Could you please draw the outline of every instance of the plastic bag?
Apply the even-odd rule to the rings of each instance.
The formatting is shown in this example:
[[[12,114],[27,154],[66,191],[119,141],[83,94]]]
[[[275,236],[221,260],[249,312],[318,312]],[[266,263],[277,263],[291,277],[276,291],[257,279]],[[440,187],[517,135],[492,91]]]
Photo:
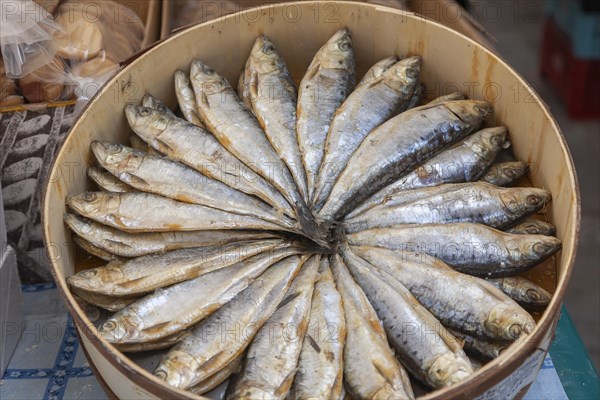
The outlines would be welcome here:
[[[19,78],[52,61],[56,51],[52,45],[53,35],[62,28],[53,22],[52,16],[31,0],[0,0],[0,13],[2,21],[2,28],[0,32],[0,42],[6,75],[10,78]]]
[[[12,47],[4,47],[4,21],[2,27],[3,58],[16,65],[17,54],[12,51],[17,46],[27,48],[27,42],[35,33],[38,45],[27,54],[32,54],[22,66],[20,75],[14,74],[17,70],[11,69],[12,76],[19,78],[18,85],[24,97],[30,102],[51,102],[75,99],[82,105],[90,99],[110,77],[119,70],[119,63],[140,50],[144,36],[144,24],[136,13],[124,5],[108,0],[75,0],[60,2],[54,13],[54,19],[41,7],[28,0],[18,0],[20,4],[26,4],[22,10],[34,9],[31,15],[8,10],[12,16],[7,31],[14,33],[9,36]],[[29,30],[23,31],[25,25],[33,27]],[[44,18],[34,17],[42,14]],[[29,67],[30,60],[35,62]],[[3,4],[9,0],[0,0]],[[25,20],[25,24],[18,21]]]

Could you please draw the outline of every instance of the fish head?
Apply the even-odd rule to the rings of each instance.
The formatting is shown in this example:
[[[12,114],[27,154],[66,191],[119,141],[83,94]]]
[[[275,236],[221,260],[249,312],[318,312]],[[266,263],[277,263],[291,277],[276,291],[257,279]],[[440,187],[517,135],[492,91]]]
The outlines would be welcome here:
[[[93,226],[90,221],[71,213],[65,213],[64,218],[65,223],[68,225],[71,230],[79,234],[87,234],[93,232]]]
[[[138,314],[134,312],[132,308],[128,307],[120,311],[104,322],[99,328],[98,333],[106,340],[111,343],[134,343],[144,340],[140,337],[140,333],[143,327],[143,321]]]
[[[161,101],[155,97],[150,94],[147,93],[142,99],[142,106],[153,109],[157,110],[163,113],[173,115],[173,112]]]
[[[274,45],[266,36],[260,35],[255,41],[250,56],[250,68],[258,73],[271,73],[284,70],[285,66],[283,60],[278,53]]]
[[[167,128],[171,120],[168,115],[158,110],[147,107],[141,106],[127,105],[125,108],[126,117],[131,127],[140,137],[146,141],[152,140]]]
[[[384,75],[386,85],[396,90],[401,90],[405,98],[409,98],[414,92],[419,76],[422,63],[421,57],[417,56],[412,56],[399,61],[386,71]]]
[[[193,384],[194,372],[201,367],[196,359],[187,353],[173,348],[161,361],[155,370],[154,375],[163,380],[170,385],[177,388],[183,389],[187,388]]]
[[[504,127],[493,127],[484,129],[474,134],[469,141],[471,151],[479,156],[480,159],[491,161],[495,158],[498,153],[503,146],[505,142],[507,134],[507,129]]]
[[[522,162],[517,161],[513,162],[508,162],[499,164],[496,170],[497,173],[503,180],[512,181],[519,179],[526,174],[528,169],[528,165]]]
[[[354,61],[352,41],[350,32],[346,27],[336,32],[320,50],[317,56],[319,64],[322,68],[335,69],[349,69],[354,68]]]
[[[112,173],[118,175],[123,172],[130,173],[134,173],[139,169],[144,153],[136,151],[120,144],[116,144],[108,142],[95,141],[91,143],[91,148],[97,159],[101,161],[102,165]]]
[[[474,372],[469,361],[464,354],[460,357],[450,351],[442,355],[435,360],[429,369],[428,374],[428,378],[433,387],[446,387],[465,380]]]
[[[527,303],[532,306],[545,306],[552,300],[552,295],[548,292],[542,288],[535,284],[527,280],[523,279],[518,279],[515,283],[519,290],[520,294]],[[507,279],[512,279],[510,278],[504,278]]]
[[[533,220],[535,221],[527,221],[523,223],[519,224],[521,229],[528,234],[537,235],[545,235],[550,236],[555,235],[556,231],[555,227],[551,224],[543,221]]]
[[[194,91],[197,96],[201,93],[206,94],[213,94],[218,93],[229,87],[228,82],[211,67],[198,59],[194,59],[192,62],[191,67],[190,77],[193,82]]]
[[[67,277],[66,280],[69,286],[74,288],[91,292],[95,292],[100,288],[104,288],[109,285],[113,285],[122,281],[124,277],[121,267],[123,263],[116,261],[114,261],[102,267],[93,268],[82,271],[74,275]]]
[[[66,204],[78,213],[82,215],[93,219],[94,216],[107,215],[117,210],[120,201],[118,196],[113,193],[105,192],[88,192],[81,194],[67,196]]]
[[[530,214],[541,209],[551,201],[551,193],[542,189],[530,187],[520,187],[516,188],[501,189],[499,197],[501,201],[509,212],[516,215]]]
[[[541,262],[559,251],[562,247],[562,242],[555,237],[542,235],[518,235],[520,244],[519,249],[519,253],[524,261],[537,262]]]
[[[496,333],[505,340],[512,341],[519,339],[523,334],[530,334],[534,331],[536,324],[532,316],[518,305],[511,301],[512,305],[504,302],[494,308],[490,313],[486,322],[487,328]]]
[[[470,100],[457,100],[444,103],[442,104],[453,113],[460,121],[461,128],[465,128],[470,131],[478,128],[492,111],[492,106],[488,103],[484,101]]]

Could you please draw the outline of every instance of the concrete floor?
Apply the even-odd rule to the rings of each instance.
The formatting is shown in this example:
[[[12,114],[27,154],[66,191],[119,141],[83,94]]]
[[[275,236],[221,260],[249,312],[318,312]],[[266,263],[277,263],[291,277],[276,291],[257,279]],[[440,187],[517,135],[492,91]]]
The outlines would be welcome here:
[[[600,187],[600,120],[590,121],[573,120],[568,117],[564,106],[553,87],[541,78],[538,72],[543,22],[543,1],[493,0],[470,0],[474,7],[473,13],[488,32],[497,39],[497,48],[504,59],[518,71],[535,89],[547,104],[561,128],[570,148],[575,164],[580,186],[582,207],[582,220],[579,245],[574,272],[568,287],[565,304],[590,354],[597,369],[600,370]]]

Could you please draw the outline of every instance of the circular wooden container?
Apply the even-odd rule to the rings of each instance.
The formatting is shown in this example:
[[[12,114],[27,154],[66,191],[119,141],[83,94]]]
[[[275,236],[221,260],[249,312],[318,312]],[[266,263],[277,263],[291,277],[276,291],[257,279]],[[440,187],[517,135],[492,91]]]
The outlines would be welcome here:
[[[563,242],[563,250],[555,257],[557,284],[552,302],[540,318],[536,330],[521,343],[513,346],[461,384],[427,394],[427,399],[471,398],[485,393],[490,399],[522,396],[533,381],[553,338],[565,289],[574,263],[580,219],[579,191],[571,156],[557,125],[539,97],[520,76],[498,57],[477,43],[439,24],[415,15],[389,8],[353,2],[303,2],[269,6],[230,15],[221,19],[189,28],[169,38],[135,60],[105,85],[78,119],[58,155],[50,175],[44,199],[43,214],[44,233],[57,284],[62,292],[81,336],[83,346],[101,378],[116,396],[127,399],[142,398],[174,399],[199,397],[171,388],[97,336],[94,328],[67,288],[64,278],[75,271],[74,251],[69,232],[63,222],[66,195],[80,193],[91,188],[85,173],[86,166],[93,163],[89,145],[93,139],[126,143],[130,130],[124,114],[124,106],[129,103],[138,104],[145,93],[149,92],[174,107],[176,103],[172,77],[177,68],[188,72],[191,59],[198,56],[235,84],[257,34],[266,34],[271,38],[285,59],[294,79],[300,79],[318,48],[339,28],[347,26],[353,35],[359,77],[375,62],[389,55],[422,55],[424,62],[422,77],[432,95],[459,90],[471,98],[485,99],[494,104],[494,115],[489,123],[507,125],[516,157],[532,165],[531,182],[552,192],[553,200],[546,214],[557,229],[557,235]]]

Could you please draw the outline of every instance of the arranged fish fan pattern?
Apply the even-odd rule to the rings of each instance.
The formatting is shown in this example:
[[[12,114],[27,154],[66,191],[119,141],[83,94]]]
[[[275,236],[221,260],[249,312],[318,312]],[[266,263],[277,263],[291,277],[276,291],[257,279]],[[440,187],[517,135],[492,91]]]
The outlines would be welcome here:
[[[50,269],[50,263],[43,243],[40,210],[41,197],[54,156],[71,126],[73,121],[73,106],[52,108],[42,111],[22,111],[6,113],[0,113],[0,164],[3,201],[5,209],[6,224],[8,241],[17,253],[19,270],[22,281],[30,283],[53,281]],[[81,166],[70,166],[72,171],[79,170]]]
[[[132,130],[129,144],[93,142],[90,148],[99,165],[86,171],[100,190],[68,196],[65,220],[80,247],[109,263],[68,276],[67,281],[75,297],[108,311],[99,324],[99,335],[135,359],[138,352],[163,350],[153,373],[171,386],[201,395],[228,381],[226,398],[364,398],[415,398],[425,387],[431,391],[467,381],[483,360],[498,357],[503,349],[533,333],[535,321],[529,311],[544,309],[552,295],[519,275],[553,256],[562,247],[551,225],[535,217],[551,199],[549,191],[515,184],[526,174],[526,165],[506,156],[510,144],[506,128],[484,126],[493,107],[484,101],[468,100],[457,92],[426,102],[419,74],[426,60],[391,56],[375,64],[356,85],[352,37],[346,28],[337,32],[318,51],[297,88],[284,61],[268,37],[257,38],[236,88],[200,59],[192,60],[189,75],[177,71],[174,86],[182,117],[148,94],[139,105],[126,105],[126,115]]]

